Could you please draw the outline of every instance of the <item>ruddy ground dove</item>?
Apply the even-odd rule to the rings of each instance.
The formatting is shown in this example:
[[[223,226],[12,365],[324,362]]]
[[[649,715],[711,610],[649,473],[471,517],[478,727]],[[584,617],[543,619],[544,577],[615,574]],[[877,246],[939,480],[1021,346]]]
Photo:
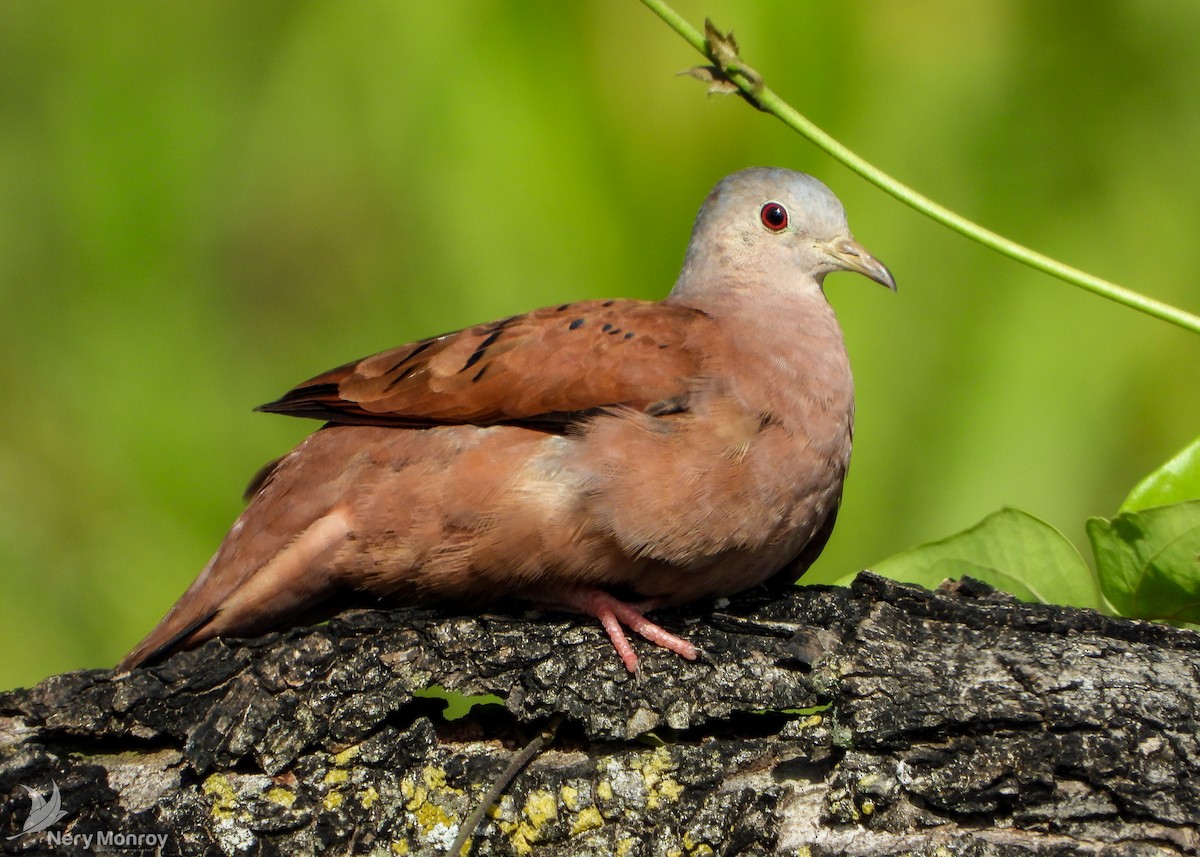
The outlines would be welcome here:
[[[402,605],[443,602],[481,606],[509,597],[599,618],[627,669],[635,671],[638,659],[623,628],[690,659],[696,647],[644,617],[652,609],[745,590],[779,574],[798,578],[825,545],[837,511],[850,454],[854,404],[851,374],[840,328],[822,290],[826,273],[854,270],[894,290],[890,271],[852,238],[839,200],[810,175],[756,167],[728,176],[711,191],[698,215],[680,276],[665,301],[594,300],[549,307],[399,347],[319,374],[259,410],[322,419],[327,424],[266,469],[252,487],[250,503],[192,586],[118,668],[125,670],[218,636],[249,636],[311,615],[342,592],[366,593]]]

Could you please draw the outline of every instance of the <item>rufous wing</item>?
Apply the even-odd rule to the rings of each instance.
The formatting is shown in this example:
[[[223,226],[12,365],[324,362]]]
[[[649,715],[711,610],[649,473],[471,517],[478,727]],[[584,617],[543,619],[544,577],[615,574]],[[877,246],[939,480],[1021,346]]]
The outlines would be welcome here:
[[[315,377],[257,410],[321,419],[336,423],[417,426],[444,424],[562,424],[600,408],[619,405],[642,409],[685,397],[691,380],[702,370],[699,352],[688,344],[703,341],[714,321],[703,312],[688,307],[631,300],[584,301],[549,307],[395,348],[336,368]]]

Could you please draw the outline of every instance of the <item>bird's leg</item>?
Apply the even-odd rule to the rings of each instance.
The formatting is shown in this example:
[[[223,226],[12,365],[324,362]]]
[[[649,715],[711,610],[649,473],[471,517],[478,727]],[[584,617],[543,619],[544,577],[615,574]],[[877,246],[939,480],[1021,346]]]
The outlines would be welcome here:
[[[659,602],[653,599],[634,604],[623,601],[599,589],[584,589],[565,592],[555,599],[558,603],[594,617],[599,620],[607,632],[614,647],[629,672],[636,673],[639,660],[621,626],[627,627],[649,641],[669,650],[689,660],[696,660],[698,653],[696,647],[686,640],[665,630],[645,617],[644,613],[658,606]]]

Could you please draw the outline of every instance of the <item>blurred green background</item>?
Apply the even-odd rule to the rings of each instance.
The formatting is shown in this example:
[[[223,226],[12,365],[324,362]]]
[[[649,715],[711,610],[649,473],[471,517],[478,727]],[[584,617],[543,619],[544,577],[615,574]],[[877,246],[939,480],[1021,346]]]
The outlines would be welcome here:
[[[820,175],[844,200],[856,235],[897,274],[899,295],[845,275],[826,284],[846,330],[860,394],[855,456],[838,533],[809,580],[831,579],[1014,504],[1046,519],[1082,544],[1084,516],[1112,513],[1136,479],[1200,433],[1199,339],[1016,266],[907,210],[737,99],[705,98],[701,84],[674,74],[699,62],[688,46],[634,0],[582,2],[67,2],[0,1],[0,360],[0,688],[32,683],[55,671],[112,665],[166,610],[204,564],[241,508],[240,491],[257,467],[301,439],[315,424],[249,412],[308,375],[414,338],[550,303],[600,296],[661,297],[673,283],[697,205],[720,176],[751,164],[785,165]],[[937,0],[767,3],[677,1],[680,13],[735,29],[745,55],[774,88],[843,142],[938,200],[1042,251],[1189,309],[1200,310],[1200,4],[1166,1],[1069,3]]]

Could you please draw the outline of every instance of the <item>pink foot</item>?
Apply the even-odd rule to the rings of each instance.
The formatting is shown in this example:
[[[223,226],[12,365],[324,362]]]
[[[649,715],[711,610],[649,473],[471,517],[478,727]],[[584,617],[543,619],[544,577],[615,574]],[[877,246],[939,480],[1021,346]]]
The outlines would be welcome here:
[[[622,624],[647,640],[673,652],[688,660],[696,660],[698,653],[696,647],[688,641],[669,632],[647,619],[643,614],[657,606],[657,602],[653,600],[632,604],[622,601],[607,593],[597,589],[570,591],[555,599],[559,603],[597,618],[606,630],[614,647],[628,671],[635,674],[638,664],[638,658],[624,632]]]

